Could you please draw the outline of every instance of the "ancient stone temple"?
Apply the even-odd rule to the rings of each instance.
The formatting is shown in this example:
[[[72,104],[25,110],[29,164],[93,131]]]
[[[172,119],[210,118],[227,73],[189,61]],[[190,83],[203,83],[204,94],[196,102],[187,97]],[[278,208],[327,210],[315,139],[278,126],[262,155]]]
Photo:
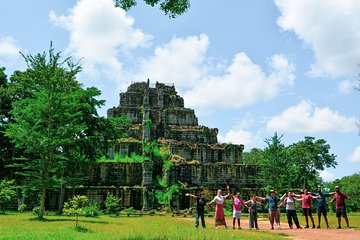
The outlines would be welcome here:
[[[165,177],[168,185],[182,183],[181,191],[197,193],[204,188],[213,191],[219,188],[225,188],[228,183],[233,189],[241,190],[243,194],[248,189],[254,190],[259,187],[255,180],[256,166],[245,166],[242,161],[243,145],[227,144],[220,144],[217,140],[218,129],[199,125],[198,120],[193,109],[185,108],[183,98],[179,96],[174,86],[160,83],[152,84],[148,81],[133,83],[128,87],[127,92],[120,93],[120,101],[119,106],[108,109],[107,114],[109,118],[124,116],[131,121],[130,126],[124,130],[127,134],[126,138],[122,139],[107,151],[108,158],[113,158],[116,153],[122,157],[134,154],[143,155],[143,142],[155,141],[162,147],[167,149],[172,165]],[[110,191],[114,194],[121,197],[124,207],[132,206],[136,209],[144,208],[148,209],[156,206],[156,200],[154,196],[154,192],[158,186],[154,182],[158,173],[162,171],[157,165],[150,159],[140,163],[131,162],[127,163],[121,162],[113,162],[99,163],[98,167],[92,170],[90,180],[81,187],[67,191],[68,194],[78,193],[86,195],[101,202],[106,198],[106,194]],[[174,203],[176,208],[186,208],[189,204],[189,199],[185,198]]]

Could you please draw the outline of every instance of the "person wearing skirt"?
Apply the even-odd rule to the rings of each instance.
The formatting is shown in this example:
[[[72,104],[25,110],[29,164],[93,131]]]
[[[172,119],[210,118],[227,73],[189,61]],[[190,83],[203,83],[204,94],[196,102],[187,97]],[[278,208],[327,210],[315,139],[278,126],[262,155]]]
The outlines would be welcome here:
[[[220,188],[217,192],[217,194],[211,202],[208,203],[211,204],[216,203],[215,214],[215,227],[218,228],[218,226],[224,225],[226,229],[228,229],[226,223],[224,211],[224,206],[223,208],[225,198],[222,194],[222,190]]]

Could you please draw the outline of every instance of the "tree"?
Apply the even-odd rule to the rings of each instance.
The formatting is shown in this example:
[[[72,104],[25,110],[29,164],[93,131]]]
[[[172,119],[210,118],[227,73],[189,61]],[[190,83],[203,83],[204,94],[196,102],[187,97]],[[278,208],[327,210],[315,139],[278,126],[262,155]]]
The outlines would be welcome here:
[[[2,180],[0,182],[0,213],[4,213],[6,209],[7,204],[13,202],[16,196],[16,193],[14,189],[14,181]]]
[[[78,64],[74,64],[69,57],[60,63],[61,53],[54,53],[52,43],[48,55],[45,53],[34,55],[23,55],[28,67],[25,72],[18,72],[14,74],[13,89],[22,89],[23,91],[12,91],[14,99],[19,98],[12,104],[13,108],[10,112],[13,116],[14,121],[6,124],[6,135],[11,138],[17,148],[21,149],[25,152],[20,161],[12,165],[20,168],[19,173],[26,177],[25,185],[31,189],[40,191],[41,197],[39,218],[43,218],[47,191],[59,186],[68,181],[72,173],[78,170],[79,162],[89,161],[89,157],[96,158],[98,146],[97,142],[102,139],[100,130],[105,120],[99,118],[96,112],[96,108],[102,105],[104,101],[95,99],[101,92],[95,88],[82,89],[81,85],[76,80],[76,74],[80,72],[81,68]],[[16,96],[16,92],[21,92],[22,96]]]
[[[280,136],[275,132],[273,137],[269,139],[264,140],[267,146],[264,150],[264,159],[265,159],[263,167],[261,169],[261,173],[265,181],[269,187],[272,187],[278,190],[285,190],[291,188],[291,183],[293,164],[289,157],[289,153],[288,149],[281,141],[282,135]]]
[[[167,15],[171,18],[174,18],[182,14],[187,11],[190,7],[190,3],[189,0],[144,0],[145,3],[153,7],[158,4],[160,4],[160,9],[165,12],[165,15]],[[120,7],[127,11],[128,10],[132,7],[136,6],[138,1],[134,0],[114,0],[114,2],[116,7]]]
[[[336,155],[329,153],[330,145],[326,143],[326,140],[322,139],[315,140],[315,138],[307,136],[304,140],[291,145],[290,147],[291,157],[298,167],[297,172],[297,176],[304,189],[306,187],[315,187],[317,182],[319,181],[319,175],[318,171],[327,168],[336,166],[337,162],[335,161]],[[309,183],[314,183],[313,186]]]

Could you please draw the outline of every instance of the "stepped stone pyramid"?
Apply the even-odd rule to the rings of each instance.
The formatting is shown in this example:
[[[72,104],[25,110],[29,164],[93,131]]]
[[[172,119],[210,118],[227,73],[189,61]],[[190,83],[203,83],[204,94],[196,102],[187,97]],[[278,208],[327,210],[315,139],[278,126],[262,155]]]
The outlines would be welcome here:
[[[219,144],[217,140],[218,129],[199,125],[194,110],[184,107],[184,99],[177,92],[173,85],[159,83],[151,84],[149,80],[145,82],[137,82],[130,85],[126,92],[120,93],[120,101],[119,106],[108,109],[107,114],[108,118],[124,116],[131,121],[130,127],[123,129],[127,134],[126,138],[119,139],[117,143],[107,150],[107,156],[112,159],[115,154],[125,157],[135,153],[142,156],[143,148],[143,141],[157,141],[161,147],[168,148],[173,164],[166,177],[168,185],[181,183],[184,187],[173,204],[177,209],[183,209],[189,206],[192,200],[183,197],[185,192],[197,194],[204,189],[215,193],[217,189],[224,188],[229,184],[233,189],[240,190],[245,200],[252,193],[261,191],[260,186],[255,179],[257,167],[244,165],[242,161],[243,145],[227,144]],[[102,162],[90,170],[88,181],[81,186],[70,187],[66,189],[65,198],[69,198],[75,194],[81,194],[86,195],[91,199],[101,203],[105,201],[108,191],[121,198],[123,207],[132,207],[136,209],[150,209],[156,207],[155,191],[159,187],[154,180],[163,169],[150,160],[142,163],[126,162]],[[56,206],[56,195],[54,195],[54,206]]]

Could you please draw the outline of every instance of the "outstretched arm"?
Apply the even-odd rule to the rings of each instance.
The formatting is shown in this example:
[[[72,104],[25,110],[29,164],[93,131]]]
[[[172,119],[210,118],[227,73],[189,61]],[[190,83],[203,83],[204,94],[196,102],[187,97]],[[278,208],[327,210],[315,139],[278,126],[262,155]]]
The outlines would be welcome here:
[[[284,201],[282,200],[286,197],[286,193],[285,193],[280,197],[280,201]]]
[[[299,202],[303,201],[303,198],[294,198],[295,202]]]
[[[286,201],[285,200],[281,202],[278,206],[279,207],[281,207],[285,205]]]
[[[192,198],[197,198],[197,196],[189,193],[186,193],[185,196],[194,197]]]
[[[256,199],[258,199],[262,201],[266,201],[266,198],[258,196],[256,196]]]

